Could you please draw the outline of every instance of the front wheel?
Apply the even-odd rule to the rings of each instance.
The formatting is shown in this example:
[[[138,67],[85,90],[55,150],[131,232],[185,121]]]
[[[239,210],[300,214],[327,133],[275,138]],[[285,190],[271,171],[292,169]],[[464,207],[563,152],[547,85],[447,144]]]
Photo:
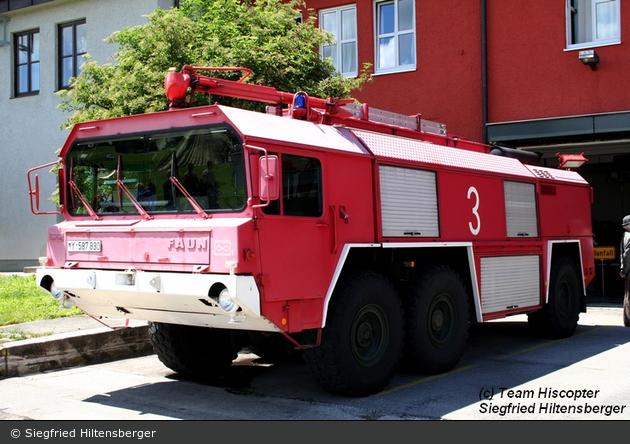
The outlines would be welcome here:
[[[367,272],[357,272],[346,276],[339,282],[330,304],[327,319],[320,346],[305,350],[304,357],[309,366],[316,376],[319,384],[326,390],[333,393],[348,396],[366,396],[379,392],[389,383],[399,364],[403,342],[403,317],[399,297],[392,285],[383,275]]]
[[[184,377],[199,378],[215,378],[222,375],[231,365],[233,360],[237,358],[237,350],[233,343],[230,331],[218,329],[181,325],[150,322],[149,327],[150,340],[159,359],[164,365]]]

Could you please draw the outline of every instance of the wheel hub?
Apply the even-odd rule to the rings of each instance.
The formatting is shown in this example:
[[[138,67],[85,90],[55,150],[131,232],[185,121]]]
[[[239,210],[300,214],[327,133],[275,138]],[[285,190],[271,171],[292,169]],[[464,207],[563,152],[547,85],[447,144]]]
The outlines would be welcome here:
[[[364,347],[368,346],[371,342],[374,334],[372,326],[367,322],[363,322],[359,325],[357,333],[357,341],[359,346]]]
[[[455,308],[454,303],[450,295],[446,293],[442,293],[435,298],[431,305],[428,315],[428,324],[430,338],[432,342],[437,348],[447,347],[454,334],[456,322],[455,317]]]
[[[360,310],[353,321],[352,336],[351,341],[353,353],[358,362],[365,366],[369,366],[373,365],[379,361],[387,349],[388,337],[388,331],[387,320],[381,308],[375,305],[367,305]]]
[[[433,331],[437,331],[441,330],[444,325],[444,315],[442,311],[443,310],[438,309],[433,312],[431,319],[431,323]]]

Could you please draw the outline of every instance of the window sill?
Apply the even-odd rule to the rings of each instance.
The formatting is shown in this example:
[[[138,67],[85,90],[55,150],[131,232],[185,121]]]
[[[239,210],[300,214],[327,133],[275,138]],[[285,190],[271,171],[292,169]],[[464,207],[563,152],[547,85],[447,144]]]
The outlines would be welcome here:
[[[37,96],[39,95],[39,91],[32,91],[34,92],[21,93],[13,96],[12,99],[17,99],[27,97]]]
[[[587,49],[600,47],[617,45],[621,44],[621,40],[616,40],[614,41],[610,41],[598,43],[594,42],[589,42],[572,45],[567,46],[564,50],[565,52],[568,51],[583,50]]]
[[[394,74],[417,71],[416,70],[416,65],[411,65],[403,67],[389,69],[385,70],[375,71],[372,75],[372,76],[376,76]]]

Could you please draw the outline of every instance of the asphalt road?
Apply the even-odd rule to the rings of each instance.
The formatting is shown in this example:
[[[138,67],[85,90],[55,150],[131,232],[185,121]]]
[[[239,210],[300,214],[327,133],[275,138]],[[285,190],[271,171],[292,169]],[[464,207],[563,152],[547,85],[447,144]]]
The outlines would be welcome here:
[[[182,380],[161,364],[155,355],[0,380],[0,419],[69,420],[407,420],[630,420],[630,328],[623,327],[620,307],[589,307],[588,313],[581,315],[577,334],[565,340],[548,340],[532,337],[524,315],[472,327],[464,356],[456,368],[447,374],[426,376],[398,372],[385,392],[363,398],[345,398],[323,392],[315,383],[306,365],[301,362],[288,362],[271,365],[257,362],[257,355],[241,354],[224,380],[211,384]]]

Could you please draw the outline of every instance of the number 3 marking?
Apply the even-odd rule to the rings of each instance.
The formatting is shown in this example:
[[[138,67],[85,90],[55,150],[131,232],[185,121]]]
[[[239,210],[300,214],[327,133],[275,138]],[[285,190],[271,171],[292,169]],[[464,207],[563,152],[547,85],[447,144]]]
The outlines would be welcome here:
[[[475,217],[477,221],[476,227],[475,229],[470,221],[468,225],[470,230],[473,235],[477,235],[480,230],[480,217],[477,211],[479,207],[479,196],[478,192],[475,187],[469,187],[467,194],[467,198],[471,200],[471,195],[475,195],[475,204],[473,208],[472,207],[472,212]]]

